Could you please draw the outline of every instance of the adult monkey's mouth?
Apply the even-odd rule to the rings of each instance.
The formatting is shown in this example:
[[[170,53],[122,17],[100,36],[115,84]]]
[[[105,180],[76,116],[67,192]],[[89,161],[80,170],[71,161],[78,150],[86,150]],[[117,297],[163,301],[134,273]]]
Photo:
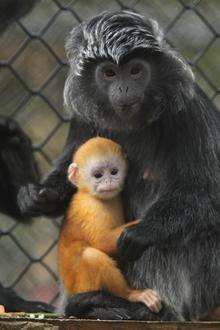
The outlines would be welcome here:
[[[124,120],[133,118],[136,114],[137,115],[141,107],[141,102],[140,100],[135,102],[125,104],[125,103],[120,105],[120,104],[114,108],[117,114],[120,118]]]

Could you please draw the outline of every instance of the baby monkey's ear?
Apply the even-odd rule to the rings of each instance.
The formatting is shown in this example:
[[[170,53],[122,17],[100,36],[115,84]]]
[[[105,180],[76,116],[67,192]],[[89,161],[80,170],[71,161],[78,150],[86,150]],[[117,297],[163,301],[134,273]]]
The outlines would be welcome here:
[[[77,186],[78,180],[78,167],[76,163],[71,163],[68,168],[68,180],[73,184],[76,186]]]

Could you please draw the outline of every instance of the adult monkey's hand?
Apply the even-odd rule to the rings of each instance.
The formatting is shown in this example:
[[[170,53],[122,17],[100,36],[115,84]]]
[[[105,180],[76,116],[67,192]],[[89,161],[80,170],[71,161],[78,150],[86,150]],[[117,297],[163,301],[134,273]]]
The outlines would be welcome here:
[[[69,134],[66,145],[61,155],[55,163],[53,169],[45,178],[41,184],[29,184],[21,188],[18,194],[18,203],[21,210],[24,215],[35,216],[45,215],[52,216],[58,216],[64,213],[72,195],[77,189],[68,180],[67,175],[68,167],[71,162],[74,151],[85,141],[92,137],[94,135],[87,126],[77,123],[77,121],[71,121]]]
[[[40,216],[41,214],[50,215],[50,213],[55,213],[58,206],[62,201],[59,194],[54,189],[45,187],[39,184],[28,184],[27,186],[23,186],[19,191],[18,196],[18,203],[20,207],[22,213],[28,216]]]
[[[146,248],[146,240],[143,239],[143,235],[139,232],[142,230],[139,224],[138,225],[134,225],[129,227],[124,230],[119,238],[117,243],[119,256],[123,259],[130,260],[135,260],[139,258],[142,254]]]

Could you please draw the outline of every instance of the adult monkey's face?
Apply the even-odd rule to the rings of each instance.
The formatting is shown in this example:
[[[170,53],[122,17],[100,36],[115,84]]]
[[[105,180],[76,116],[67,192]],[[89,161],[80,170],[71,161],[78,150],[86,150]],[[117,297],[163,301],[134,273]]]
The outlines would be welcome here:
[[[171,49],[166,44],[156,22],[151,20],[145,22],[141,16],[131,12],[121,11],[113,13],[104,13],[84,23],[73,29],[66,44],[66,48],[70,64],[70,73],[66,81],[64,92],[64,100],[71,114],[86,122],[99,127],[121,130],[126,129],[138,129],[158,120],[164,111],[169,112],[169,102],[174,103],[189,97],[193,93],[191,87],[193,82],[191,70],[184,60]],[[180,91],[183,95],[179,96]]]
[[[130,60],[119,65],[110,61],[104,61],[98,64],[95,70],[95,81],[100,92],[108,101],[115,112],[115,115],[120,117],[122,119],[131,120],[140,110],[144,102],[146,90],[150,82],[151,76],[151,68],[149,63],[143,59],[134,57]]]

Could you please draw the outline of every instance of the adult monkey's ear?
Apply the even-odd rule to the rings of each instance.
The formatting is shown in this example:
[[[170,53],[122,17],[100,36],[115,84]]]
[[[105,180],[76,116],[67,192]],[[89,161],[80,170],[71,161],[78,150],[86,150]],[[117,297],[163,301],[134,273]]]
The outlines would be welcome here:
[[[76,186],[77,186],[78,180],[78,176],[79,172],[78,167],[76,163],[71,163],[68,168],[68,180],[73,184]]]
[[[83,29],[83,24],[85,23],[81,23],[73,28],[70,32],[65,41],[65,49],[67,58],[71,68],[76,75],[80,75],[81,66],[83,61],[84,49],[85,48],[87,43],[85,39]]]
[[[151,26],[152,32],[159,45],[159,46],[163,46],[162,45],[164,41],[164,35],[163,31],[160,27],[157,21],[152,19],[149,19],[150,24]]]

